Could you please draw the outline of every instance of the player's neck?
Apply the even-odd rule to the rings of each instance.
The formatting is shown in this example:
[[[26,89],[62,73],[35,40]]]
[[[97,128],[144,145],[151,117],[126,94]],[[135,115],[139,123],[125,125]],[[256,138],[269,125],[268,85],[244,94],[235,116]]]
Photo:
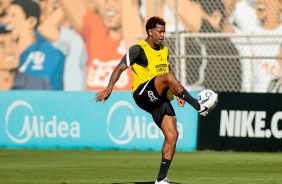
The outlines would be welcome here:
[[[160,46],[156,44],[151,40],[147,38],[147,39],[144,40],[149,44],[151,48],[156,49],[160,48],[158,47]]]

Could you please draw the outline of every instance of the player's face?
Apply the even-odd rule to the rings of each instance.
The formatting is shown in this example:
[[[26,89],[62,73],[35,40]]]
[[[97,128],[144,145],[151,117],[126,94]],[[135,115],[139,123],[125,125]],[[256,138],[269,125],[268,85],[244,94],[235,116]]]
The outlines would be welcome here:
[[[109,29],[116,29],[121,27],[121,5],[122,1],[120,0],[98,0],[100,6],[99,13],[102,18],[104,22],[105,27]]]
[[[12,69],[17,67],[19,63],[18,64],[19,60],[17,51],[17,47],[16,38],[15,40],[11,33],[7,34],[0,34],[0,69]]]
[[[160,44],[164,41],[165,33],[165,26],[157,24],[156,27],[157,28],[150,29],[151,31],[149,33],[152,37],[154,43],[158,45],[159,44]]]

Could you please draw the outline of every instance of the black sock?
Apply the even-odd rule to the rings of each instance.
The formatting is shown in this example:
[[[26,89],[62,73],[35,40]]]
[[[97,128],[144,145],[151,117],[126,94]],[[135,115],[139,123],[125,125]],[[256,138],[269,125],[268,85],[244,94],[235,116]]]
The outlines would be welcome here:
[[[187,102],[197,110],[200,110],[200,105],[197,100],[198,99],[193,98],[185,88],[181,93],[180,98],[184,99],[186,102]]]
[[[171,162],[171,160],[168,160],[163,158],[161,162],[159,173],[157,179],[158,182],[164,179],[167,175],[168,170]]]

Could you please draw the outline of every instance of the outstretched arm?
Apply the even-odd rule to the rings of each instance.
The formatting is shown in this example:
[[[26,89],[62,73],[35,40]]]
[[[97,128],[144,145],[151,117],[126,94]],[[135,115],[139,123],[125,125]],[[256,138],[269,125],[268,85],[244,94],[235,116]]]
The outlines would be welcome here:
[[[106,101],[110,95],[114,86],[114,85],[118,80],[122,72],[128,68],[128,67],[125,63],[121,62],[117,65],[117,66],[112,73],[112,75],[111,75],[109,83],[106,89],[97,93],[95,99],[96,102]]]
[[[121,21],[122,29],[122,34],[124,38],[126,45],[127,50],[131,45],[132,45],[138,42],[139,40],[136,36],[144,35],[145,34],[144,31],[143,24],[139,11],[139,7],[138,0],[123,0],[122,3],[122,9],[121,7],[122,13],[122,23]],[[129,23],[130,21],[130,25]]]
[[[63,9],[66,16],[70,22],[72,26],[75,30],[79,30],[81,28],[83,21],[83,16],[86,10],[86,2],[85,4],[84,0],[75,0],[70,2],[70,0],[58,0],[58,1]]]
[[[40,24],[38,28],[39,32],[46,38],[51,42],[54,42],[59,36],[60,32],[60,28],[64,21],[65,20],[64,13],[61,7],[58,7],[58,8],[49,13],[49,14]]]
[[[189,0],[190,1],[184,0],[179,0],[178,3],[178,18],[184,27],[187,32],[199,32],[201,27],[203,16],[204,18],[204,12],[198,2]],[[173,0],[166,0],[167,3],[172,12],[175,10],[175,1]],[[187,18],[187,17],[191,17],[192,18]]]

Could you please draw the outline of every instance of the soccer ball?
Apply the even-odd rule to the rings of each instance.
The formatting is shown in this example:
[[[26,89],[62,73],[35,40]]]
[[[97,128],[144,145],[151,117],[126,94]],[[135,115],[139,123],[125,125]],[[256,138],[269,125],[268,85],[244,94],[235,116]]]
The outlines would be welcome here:
[[[215,108],[218,102],[218,94],[213,91],[209,89],[205,89],[201,91],[200,91],[197,96],[198,101],[202,106],[202,104],[206,104],[209,110],[209,111],[214,108]]]

